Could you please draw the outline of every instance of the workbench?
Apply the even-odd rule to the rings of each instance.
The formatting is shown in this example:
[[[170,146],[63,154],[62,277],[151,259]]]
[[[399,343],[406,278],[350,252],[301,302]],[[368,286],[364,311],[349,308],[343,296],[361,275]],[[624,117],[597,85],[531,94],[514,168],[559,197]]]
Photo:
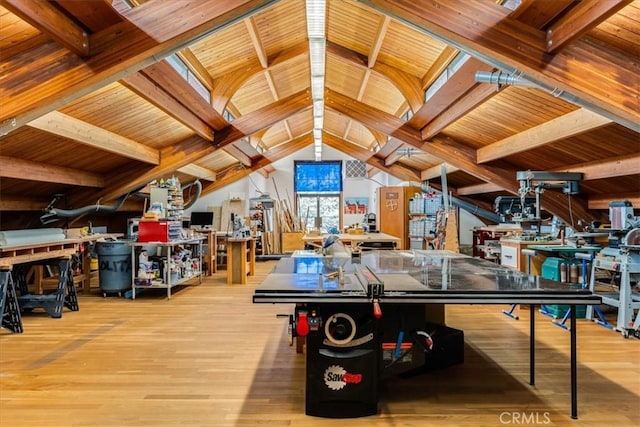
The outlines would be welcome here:
[[[7,246],[0,247],[0,312],[2,316],[2,326],[17,334],[23,332],[21,317],[21,312],[42,308],[53,318],[58,318],[62,316],[63,306],[75,312],[79,310],[77,296],[72,274],[70,258],[78,252],[81,241],[77,239],[66,239],[61,241]],[[30,293],[28,288],[27,279],[28,270],[33,267],[41,271],[43,265],[58,265],[59,272],[55,293],[46,295]]]
[[[400,238],[384,233],[373,233],[357,234],[341,233],[337,235],[340,241],[345,245],[354,247],[359,246],[365,248],[375,248],[379,247],[384,248],[390,246],[393,248],[397,248],[400,243]],[[332,234],[323,234],[319,235],[307,234],[302,238],[304,242],[318,247],[321,246],[324,239]]]
[[[450,252],[414,250],[410,251],[369,251],[356,258],[344,257],[283,258],[253,293],[253,303],[281,303],[294,305],[294,313],[289,317],[291,337],[305,336],[307,340],[306,369],[306,414],[337,418],[373,415],[377,412],[378,391],[377,380],[390,372],[394,374],[418,370],[432,363],[437,367],[448,359],[459,359],[463,350],[453,330],[444,325],[425,325],[423,316],[432,304],[530,304],[530,385],[535,383],[535,305],[546,304],[590,305],[601,303],[602,299],[587,288],[570,286],[496,265],[488,261]],[[571,418],[577,418],[577,337],[575,309],[571,311],[570,346]]]

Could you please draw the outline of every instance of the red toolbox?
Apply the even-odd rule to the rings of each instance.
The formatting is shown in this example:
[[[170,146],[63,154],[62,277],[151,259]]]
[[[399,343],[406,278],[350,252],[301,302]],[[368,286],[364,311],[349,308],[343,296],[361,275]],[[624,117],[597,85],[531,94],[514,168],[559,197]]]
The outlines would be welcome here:
[[[169,221],[140,221],[138,228],[138,242],[169,242]]]

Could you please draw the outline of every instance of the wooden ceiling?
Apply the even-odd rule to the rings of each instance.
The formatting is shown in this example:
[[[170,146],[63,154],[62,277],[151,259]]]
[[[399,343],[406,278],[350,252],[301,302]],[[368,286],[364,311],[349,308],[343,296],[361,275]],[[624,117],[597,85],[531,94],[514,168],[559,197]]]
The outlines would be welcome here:
[[[28,211],[38,216],[56,196],[64,195],[66,205],[74,208],[97,203],[107,204],[157,178],[176,174],[184,183],[200,178],[204,195],[257,171],[267,176],[274,170],[271,163],[312,144],[313,123],[305,0],[197,0],[103,0],[0,0],[0,208],[3,224]],[[369,164],[372,172],[381,170],[407,181],[426,181],[438,188],[445,166],[448,188],[455,195],[487,208],[497,195],[517,194],[516,170],[582,171],[585,180],[569,206],[566,195],[549,190],[543,197],[543,208],[566,220],[603,218],[610,200],[627,199],[640,207],[640,0],[543,0],[497,1],[327,0],[325,104],[323,143]],[[520,72],[528,84],[501,85],[475,82],[476,71]],[[212,98],[208,103],[164,58],[176,52]],[[437,80],[461,51],[470,55],[425,102],[425,91]],[[140,209],[134,202],[121,208]]]

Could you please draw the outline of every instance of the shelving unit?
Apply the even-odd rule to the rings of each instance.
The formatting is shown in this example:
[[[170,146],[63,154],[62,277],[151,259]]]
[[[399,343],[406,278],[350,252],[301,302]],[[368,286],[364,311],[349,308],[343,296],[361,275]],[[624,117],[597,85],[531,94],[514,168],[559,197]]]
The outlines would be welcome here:
[[[171,220],[181,221],[184,213],[184,205],[182,191],[178,177],[173,177],[157,185],[150,188],[150,204],[161,203],[163,207],[162,216],[163,218]]]
[[[167,299],[171,299],[171,290],[174,286],[198,284],[202,283],[202,242],[205,237],[197,237],[189,240],[176,240],[168,242],[128,242],[132,249],[131,253],[132,277],[132,299],[136,298],[136,289],[167,289]],[[157,268],[152,268],[154,278],[145,277],[143,278],[137,277],[140,266],[139,257],[141,250],[150,247],[154,248],[160,253],[152,257],[157,259]],[[188,255],[176,260],[179,247],[187,248]]]
[[[431,242],[436,238],[437,232],[437,214],[442,208],[442,197],[439,195],[434,195],[426,198],[424,194],[419,197],[414,197],[409,200],[409,222],[408,226],[409,238],[409,249],[432,249]]]

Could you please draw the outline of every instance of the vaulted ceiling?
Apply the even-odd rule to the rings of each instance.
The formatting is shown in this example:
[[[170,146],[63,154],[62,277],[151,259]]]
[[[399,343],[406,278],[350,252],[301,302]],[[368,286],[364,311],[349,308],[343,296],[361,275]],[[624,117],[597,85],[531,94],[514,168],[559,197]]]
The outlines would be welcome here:
[[[369,164],[371,173],[381,170],[407,181],[426,181],[438,188],[446,170],[447,188],[456,195],[488,208],[497,195],[517,194],[516,170],[583,172],[580,193],[569,200],[561,192],[549,191],[542,197],[543,208],[563,218],[590,220],[602,216],[610,200],[627,199],[640,207],[640,1],[621,0],[417,1],[411,0],[327,0],[323,144]],[[310,61],[304,0],[259,1],[255,0],[124,0],[84,1],[0,0],[0,209],[3,221],[27,213],[40,214],[57,195],[64,195],[66,206],[76,207],[98,203],[107,204],[157,178],[177,175],[183,183],[201,179],[204,195],[257,171],[268,177],[273,162],[312,144],[314,121],[312,109]],[[212,101],[208,102],[166,59],[175,53]],[[476,72],[505,77],[501,84],[477,82]],[[121,209],[139,209],[139,204],[130,199]],[[470,57],[460,62],[461,52]]]

